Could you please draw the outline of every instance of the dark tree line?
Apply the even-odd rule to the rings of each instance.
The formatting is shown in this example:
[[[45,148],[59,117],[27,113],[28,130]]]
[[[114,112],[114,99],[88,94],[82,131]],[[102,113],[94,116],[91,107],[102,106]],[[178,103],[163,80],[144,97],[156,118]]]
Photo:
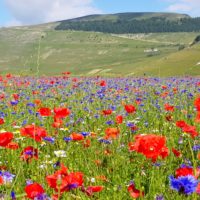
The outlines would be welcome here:
[[[131,20],[127,20],[122,18],[115,21],[108,20],[88,21],[74,21],[66,20],[68,21],[63,21],[54,29],[59,30],[73,30],[92,31],[96,32],[113,33],[117,34],[130,33],[145,33],[166,32],[195,32],[200,31],[200,17],[196,18],[184,18],[172,20],[166,20],[166,18],[162,17],[151,17],[153,18],[138,20],[135,19]]]

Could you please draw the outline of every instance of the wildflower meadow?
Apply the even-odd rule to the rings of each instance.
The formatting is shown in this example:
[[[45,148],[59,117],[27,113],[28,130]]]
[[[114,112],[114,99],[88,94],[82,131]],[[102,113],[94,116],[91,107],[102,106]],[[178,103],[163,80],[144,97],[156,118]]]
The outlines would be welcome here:
[[[0,76],[0,199],[23,200],[27,199],[42,200],[71,200],[75,199],[114,200],[144,199],[151,200],[200,200],[200,143],[199,139],[200,123],[200,79],[192,77],[158,78],[151,78],[145,77],[141,78],[121,77],[116,78],[92,77],[72,77],[69,72],[65,72],[59,76],[49,77],[22,77],[9,74]]]

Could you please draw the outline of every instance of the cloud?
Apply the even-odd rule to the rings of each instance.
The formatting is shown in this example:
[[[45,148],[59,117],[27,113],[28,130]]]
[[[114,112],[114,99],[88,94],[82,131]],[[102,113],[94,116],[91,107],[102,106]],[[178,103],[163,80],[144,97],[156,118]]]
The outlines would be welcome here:
[[[168,6],[167,11],[174,12],[185,12],[191,14],[193,16],[200,16],[200,0],[164,0],[170,3],[169,8]]]
[[[35,24],[56,21],[78,17],[85,15],[97,13],[103,13],[92,5],[93,1],[94,0],[4,0],[7,7],[13,18],[12,22],[13,21],[17,22],[19,24]]]
[[[3,24],[4,27],[19,26],[23,25],[22,24],[21,22],[14,19],[13,19],[9,21],[8,21]]]

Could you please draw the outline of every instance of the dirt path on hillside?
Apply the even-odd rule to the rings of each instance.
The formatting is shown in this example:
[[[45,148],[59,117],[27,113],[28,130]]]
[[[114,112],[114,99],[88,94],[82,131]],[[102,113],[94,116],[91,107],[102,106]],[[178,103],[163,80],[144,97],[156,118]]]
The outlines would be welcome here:
[[[178,43],[170,42],[163,42],[155,40],[153,40],[143,39],[136,36],[134,37],[135,36],[130,37],[125,35],[118,35],[112,34],[112,36],[123,38],[128,39],[134,40],[147,42],[156,43],[166,44],[173,45],[177,44]]]

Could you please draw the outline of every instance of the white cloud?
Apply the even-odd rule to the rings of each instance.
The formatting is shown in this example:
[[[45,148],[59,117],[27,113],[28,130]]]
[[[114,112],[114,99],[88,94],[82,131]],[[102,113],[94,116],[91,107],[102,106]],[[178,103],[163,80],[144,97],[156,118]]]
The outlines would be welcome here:
[[[101,13],[101,11],[96,8],[92,5],[93,1],[94,0],[4,0],[8,9],[14,19],[12,21],[18,22],[18,24],[34,24],[48,22],[61,20],[68,19],[85,15],[97,13]]]
[[[200,16],[200,0],[166,0],[164,1],[170,2],[171,5],[167,8],[168,11],[173,12],[185,12],[191,14],[193,16]]]

